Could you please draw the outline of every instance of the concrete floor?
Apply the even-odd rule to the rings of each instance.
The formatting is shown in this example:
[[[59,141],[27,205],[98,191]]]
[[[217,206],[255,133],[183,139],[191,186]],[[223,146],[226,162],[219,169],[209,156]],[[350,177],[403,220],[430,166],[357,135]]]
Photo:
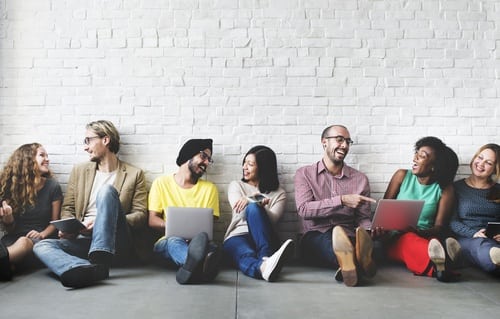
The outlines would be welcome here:
[[[2,318],[90,318],[140,318],[287,318],[406,318],[498,318],[500,314],[500,280],[472,268],[462,269],[462,282],[443,284],[432,278],[418,277],[411,274],[403,266],[393,265],[383,266],[371,282],[361,287],[347,287],[334,281],[332,270],[294,265],[284,268],[278,282],[271,283],[246,277],[236,270],[224,269],[212,284],[182,286],[176,283],[174,271],[151,265],[143,267],[113,268],[110,279],[96,286],[74,290],[65,288],[44,268],[16,276],[13,281],[0,283],[0,303]]]

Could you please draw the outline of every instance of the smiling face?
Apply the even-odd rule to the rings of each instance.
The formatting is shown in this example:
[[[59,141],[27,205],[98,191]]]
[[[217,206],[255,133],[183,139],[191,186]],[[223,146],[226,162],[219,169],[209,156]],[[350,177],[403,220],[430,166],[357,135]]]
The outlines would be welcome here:
[[[343,127],[339,126],[335,126],[330,128],[328,133],[326,137],[322,139],[322,143],[327,157],[333,164],[337,165],[341,165],[348,153],[350,145],[347,141],[350,137],[349,131]],[[344,138],[344,142],[339,143],[336,138],[326,138],[329,137],[337,137],[340,136]]]
[[[435,153],[434,149],[428,146],[421,146],[415,153],[413,160],[412,170],[413,174],[419,177],[427,177],[432,175],[434,169],[433,167],[435,159]]]
[[[494,151],[490,149],[486,148],[479,153],[472,161],[470,167],[471,165],[471,170],[473,175],[480,178],[485,179],[489,179],[495,172],[495,168],[497,159]]]
[[[105,141],[107,137],[102,137],[102,138],[98,135],[92,130],[87,130],[85,136],[84,149],[89,155],[91,161],[99,163],[104,157],[107,151],[107,147],[106,146]]]
[[[248,183],[254,185],[258,185],[259,181],[258,170],[257,162],[256,159],[255,154],[248,154],[245,158],[243,165],[243,179]]]
[[[36,152],[35,159],[36,162],[39,170],[42,175],[48,173],[49,173],[49,163],[48,154],[44,148],[45,147],[39,147]]]
[[[200,177],[202,177],[205,172],[210,164],[212,153],[208,148],[201,152],[191,158],[188,162],[188,168],[191,173],[192,177],[197,181]]]

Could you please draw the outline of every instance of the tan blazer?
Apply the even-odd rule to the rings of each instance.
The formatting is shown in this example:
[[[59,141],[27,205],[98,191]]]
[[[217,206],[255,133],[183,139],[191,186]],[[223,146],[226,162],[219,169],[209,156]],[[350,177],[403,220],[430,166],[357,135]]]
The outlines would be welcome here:
[[[147,194],[145,177],[143,171],[131,165],[119,160],[117,172],[115,181],[113,185],[118,190],[121,206],[126,215],[126,219],[131,231],[133,240],[135,239],[134,232],[144,233],[147,225]],[[85,210],[88,205],[90,194],[96,173],[97,165],[95,162],[87,162],[76,165],[71,172],[66,191],[62,207],[61,218],[75,217],[80,220],[83,220]],[[138,246],[135,247],[137,253]]]

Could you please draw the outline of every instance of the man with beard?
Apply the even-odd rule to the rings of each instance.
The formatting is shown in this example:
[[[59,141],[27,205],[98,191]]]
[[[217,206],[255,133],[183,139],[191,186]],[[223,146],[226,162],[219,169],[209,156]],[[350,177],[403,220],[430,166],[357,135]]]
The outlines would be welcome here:
[[[149,213],[149,226],[160,233],[165,234],[165,223],[169,221],[165,219],[164,208],[169,206],[178,207],[197,207],[212,208],[214,217],[219,218],[219,201],[217,188],[213,183],[200,179],[212,162],[212,139],[190,139],[182,147],[177,158],[176,163],[179,167],[178,171],[173,174],[159,177],[154,180],[151,187],[148,201]],[[189,242],[179,237],[162,237],[155,243],[153,251],[161,260],[166,260],[178,267],[176,279],[179,284],[211,282],[218,273],[218,267],[220,252],[217,246],[213,243],[209,243],[207,233],[200,233]]]
[[[343,281],[346,286],[357,286],[359,276],[372,277],[376,274],[376,267],[372,259],[373,243],[370,235],[366,230],[371,228],[371,210],[370,203],[376,201],[370,197],[370,190],[367,177],[362,173],[346,164],[344,160],[353,142],[347,128],[341,125],[333,125],[325,128],[320,139],[325,153],[321,161],[298,169],[295,176],[295,196],[297,211],[300,217],[302,229],[301,250],[302,256],[308,261],[334,268],[338,268],[335,278],[339,281]]]
[[[85,227],[77,233],[68,233],[59,231],[59,239],[50,239],[42,240],[34,246],[34,253],[48,268],[60,278],[62,284],[67,287],[78,288],[87,286],[109,277],[109,268],[112,262],[121,263],[131,261],[138,249],[130,237],[138,231],[145,233],[147,214],[147,195],[145,178],[143,171],[118,159],[117,154],[120,147],[120,136],[112,122],[104,120],[87,123],[83,149],[90,155],[90,161],[75,166],[71,172],[62,206],[62,219],[75,218],[81,221]]]

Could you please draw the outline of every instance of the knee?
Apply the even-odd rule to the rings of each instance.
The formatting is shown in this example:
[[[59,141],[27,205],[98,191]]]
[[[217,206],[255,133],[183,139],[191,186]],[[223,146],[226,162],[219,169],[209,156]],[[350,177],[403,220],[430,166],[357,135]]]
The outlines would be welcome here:
[[[46,250],[51,248],[52,246],[53,248],[53,242],[57,240],[58,239],[47,239],[40,241],[33,245],[33,252],[37,255],[43,254]]]
[[[30,251],[32,250],[34,245],[32,240],[26,237],[23,236],[19,238],[16,243],[25,251]]]
[[[249,203],[246,209],[247,220],[253,217],[257,217],[261,215],[263,210],[261,206],[257,203]]]
[[[118,199],[118,193],[114,186],[106,184],[104,185],[102,185],[99,190],[96,199],[97,201],[101,201],[106,199],[109,198],[114,198]]]

